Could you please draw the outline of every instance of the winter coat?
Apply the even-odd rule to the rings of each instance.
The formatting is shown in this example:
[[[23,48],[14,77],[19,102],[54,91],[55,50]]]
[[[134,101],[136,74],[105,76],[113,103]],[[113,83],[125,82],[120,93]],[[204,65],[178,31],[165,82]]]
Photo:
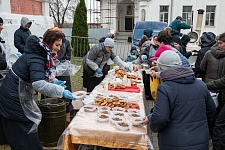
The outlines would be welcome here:
[[[5,41],[3,41],[0,37],[0,87],[6,75],[9,70],[9,66],[8,68],[6,57],[7,58],[6,52],[9,50],[6,48]]]
[[[71,60],[72,47],[71,46],[70,41],[64,38],[62,42],[62,46],[61,47],[59,52],[58,50],[57,56],[58,54],[58,58],[61,62],[61,60]]]
[[[94,45],[88,52],[83,59],[83,65],[85,70],[88,71],[87,69],[89,68],[90,69],[93,71],[95,71],[99,68],[103,69],[103,67],[107,62],[110,59],[110,57],[113,62],[121,67],[123,67],[125,66],[125,62],[124,62],[117,56],[116,55],[112,50],[109,52],[106,51],[104,45],[104,43],[101,43]],[[93,75],[97,77],[99,75],[96,73]]]
[[[135,60],[139,57],[139,54],[136,49],[136,53],[133,53],[131,49],[130,52],[127,58],[127,61],[130,62],[131,62]]]
[[[225,62],[225,52],[221,51],[217,46],[215,46],[211,48],[211,50],[206,52],[204,56],[202,62],[201,60],[200,68],[203,73],[204,71],[204,76],[203,81],[206,83],[211,82],[209,81],[215,80],[221,77],[222,70]]]
[[[173,28],[171,29],[177,31],[179,36],[183,35],[180,33],[181,28],[182,29],[189,29],[192,27],[190,25],[183,23],[180,21],[176,19],[170,23],[169,27]]]
[[[204,78],[204,72],[201,71],[200,66],[202,60],[206,52],[216,43],[215,38],[216,37],[214,33],[210,32],[206,32],[208,33],[203,34],[200,38],[201,49],[198,52],[198,53],[195,64],[194,73],[195,71],[195,76],[199,78],[199,77]]]
[[[0,43],[0,70],[5,70],[7,68],[6,55],[2,48],[3,44],[2,46],[2,43]],[[0,74],[0,78],[1,80],[1,76]]]
[[[40,41],[38,37],[34,36],[30,36],[27,41],[27,45],[25,46],[24,53],[12,66],[12,69],[8,73],[5,78],[1,87],[0,88],[0,115],[6,118],[18,121],[25,122],[31,122],[26,116],[21,105],[20,98],[19,96],[24,96],[19,94],[24,90],[27,91],[32,91],[32,89],[20,89],[20,85],[19,80],[22,79],[23,81],[32,85],[33,89],[47,96],[51,97],[55,97],[62,98],[63,94],[64,88],[59,85],[53,84],[54,83],[49,83],[45,81],[45,76],[46,62],[47,54],[43,47],[41,47],[39,43]],[[35,93],[30,93],[33,94]]]
[[[151,45],[151,41],[149,40],[145,41],[140,47],[140,54],[143,53],[146,48]]]
[[[211,81],[206,84],[208,89],[214,91],[221,91],[221,100],[222,104],[225,104],[225,65],[223,65],[222,73],[221,74],[221,78]]]
[[[154,57],[156,52],[159,47],[160,46],[156,46],[151,44],[148,46],[147,46],[139,57],[140,61],[140,63],[143,63],[141,59],[141,58],[142,55],[146,55],[147,57],[148,63],[151,67],[152,63],[152,60],[148,60],[153,57]]]
[[[188,67],[177,66],[161,72],[161,79],[162,83],[158,86],[156,101],[152,115],[149,115],[148,118],[150,123],[150,127],[153,132],[158,132],[158,144],[160,150],[207,150],[208,148],[209,137],[209,133],[207,121],[207,117],[211,115],[216,109],[215,104],[204,82],[195,78],[192,69]]]
[[[24,46],[25,48],[27,38],[31,35],[31,33],[29,29],[25,29],[25,25],[28,23],[30,23],[30,20],[24,17],[24,18],[21,19],[21,24],[20,28],[15,31],[14,36],[14,43],[15,47],[19,50],[17,51],[23,54],[24,52]]]
[[[188,53],[186,49],[188,42],[189,44],[190,38],[188,35],[183,35],[181,39],[181,43],[182,51],[183,51],[182,53],[187,59],[193,54],[189,51]]]

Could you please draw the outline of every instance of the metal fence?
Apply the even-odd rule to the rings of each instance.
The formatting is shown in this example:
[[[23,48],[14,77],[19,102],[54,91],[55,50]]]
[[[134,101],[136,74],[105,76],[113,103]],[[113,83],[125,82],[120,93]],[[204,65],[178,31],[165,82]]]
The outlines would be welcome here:
[[[89,43],[90,48],[94,46],[94,45],[99,43],[99,39],[88,37],[71,36],[66,36],[66,38],[70,41],[74,40],[75,42],[76,40],[76,48],[73,49],[73,56],[76,57],[80,57],[83,52],[84,49],[85,53],[84,51],[85,55],[90,49],[86,48],[88,47],[83,45],[87,45],[87,40]],[[131,48],[131,43],[130,43],[123,41],[115,41],[115,44],[113,50],[117,56],[118,55],[122,60],[126,61],[128,55]]]
[[[100,39],[100,38],[105,36],[109,33],[109,29],[107,28],[89,28],[88,31],[88,37],[97,38],[95,39]],[[72,34],[72,28],[61,28],[63,32],[66,36],[70,37],[72,36],[71,32]]]

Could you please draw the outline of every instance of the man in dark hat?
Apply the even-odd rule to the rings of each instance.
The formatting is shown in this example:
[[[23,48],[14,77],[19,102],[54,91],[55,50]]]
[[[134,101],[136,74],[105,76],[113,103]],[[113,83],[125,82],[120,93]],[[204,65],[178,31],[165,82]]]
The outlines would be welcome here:
[[[176,19],[182,21],[182,17],[181,16],[177,16]]]
[[[179,36],[182,36],[182,32],[181,34],[180,31],[182,29],[189,29],[192,27],[190,25],[180,22],[182,21],[182,17],[181,16],[177,16],[175,20],[170,23],[169,27],[171,27],[173,31],[177,31]]]

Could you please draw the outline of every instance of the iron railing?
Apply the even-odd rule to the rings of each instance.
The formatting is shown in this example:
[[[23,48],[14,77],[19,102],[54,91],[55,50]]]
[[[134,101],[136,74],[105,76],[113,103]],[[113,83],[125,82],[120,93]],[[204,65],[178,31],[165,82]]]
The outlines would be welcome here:
[[[90,48],[94,46],[94,45],[99,43],[99,39],[88,37],[71,36],[66,36],[66,38],[70,41],[74,40],[76,45],[76,46],[73,50],[73,56],[76,57],[81,57],[84,49],[85,53],[84,51],[85,55],[90,49],[86,48],[88,47],[83,45],[87,45],[87,40],[89,43]],[[115,40],[115,44],[113,50],[117,56],[118,55],[122,60],[126,61],[128,55],[130,51],[132,44],[124,41],[119,41]],[[73,48],[73,45],[72,46]]]

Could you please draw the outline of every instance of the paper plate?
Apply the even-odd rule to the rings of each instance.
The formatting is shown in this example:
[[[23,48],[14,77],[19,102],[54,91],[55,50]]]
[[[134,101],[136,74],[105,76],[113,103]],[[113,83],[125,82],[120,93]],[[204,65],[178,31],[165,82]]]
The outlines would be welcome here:
[[[72,93],[73,97],[77,100],[83,100],[86,96],[87,92],[85,91],[77,91]]]

